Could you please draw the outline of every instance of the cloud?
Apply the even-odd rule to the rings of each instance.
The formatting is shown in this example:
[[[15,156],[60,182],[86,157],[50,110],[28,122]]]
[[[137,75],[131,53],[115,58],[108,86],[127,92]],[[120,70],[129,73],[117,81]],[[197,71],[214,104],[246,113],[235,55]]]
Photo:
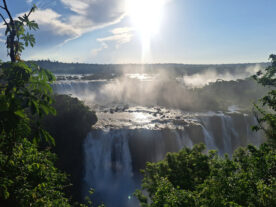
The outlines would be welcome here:
[[[83,1],[75,0],[60,0],[62,4],[66,6],[67,9],[74,13],[70,15],[65,20],[67,24],[79,29],[83,33],[91,31],[95,29],[103,28],[104,27],[120,22],[125,15],[124,0],[81,0]]]
[[[129,27],[122,27],[120,28],[116,28],[111,31],[112,35],[101,38],[98,38],[97,41],[101,43],[101,47],[92,50],[92,55],[96,55],[103,50],[108,48],[109,44],[112,43],[114,44],[115,42],[115,48],[119,48],[121,46],[119,45],[125,44],[131,41],[133,34],[133,29]]]
[[[81,30],[77,28],[76,28],[69,24],[61,20],[61,14],[59,14],[51,9],[47,9],[43,10],[38,9],[35,13],[32,14],[31,19],[35,20],[39,25],[42,31],[45,32],[49,32],[56,35],[63,36],[70,36],[75,37],[73,36],[78,36],[81,34]]]
[[[40,28],[37,32],[34,32],[37,42],[36,47],[41,49],[37,52],[42,54],[42,51],[46,51],[50,48],[55,49],[59,46],[61,46],[70,41],[78,38],[85,34],[94,30],[104,28],[122,21],[122,19],[128,15],[126,9],[126,0],[24,0],[25,6],[31,7],[32,2],[36,4],[38,8],[35,13],[32,14],[30,18],[36,20]],[[123,44],[131,41],[133,35],[131,29],[127,27],[120,27],[111,31],[111,34],[97,39],[100,44],[100,47],[92,50],[92,54],[96,55],[103,50],[113,45],[118,48]],[[169,0],[161,0],[165,2]],[[15,3],[13,7],[17,7]],[[29,58],[28,54],[25,58]],[[22,0],[15,0],[19,2]],[[28,10],[25,11],[27,14]]]
[[[0,22],[0,42],[6,42],[6,37],[4,35],[5,30],[6,26],[2,23],[4,22]],[[7,19],[6,20],[7,22]]]
[[[44,45],[48,45],[52,42],[54,46],[55,45],[59,44],[69,39],[74,39],[78,37],[84,33],[80,29],[73,26],[64,21],[63,16],[55,11],[49,8],[47,9],[40,9],[40,8],[30,15],[30,20],[34,20],[38,23],[39,27],[39,30],[35,32],[33,30],[31,33],[35,34],[37,42],[39,46]],[[5,27],[1,22],[0,24],[0,38],[3,42],[3,35]],[[28,11],[17,14],[16,14],[14,18],[21,16],[22,16],[26,13],[28,13]]]
[[[125,0],[81,0],[83,1],[75,0],[61,0],[62,3],[67,6],[70,10],[74,12],[81,17],[83,17],[89,20],[95,24],[95,25],[100,24],[105,24],[111,22],[113,22],[123,17],[125,13]]]
[[[39,7],[30,17],[31,20],[35,20],[38,24],[40,28],[37,32],[35,32],[38,47],[60,46],[69,41],[80,37],[84,34],[91,31],[109,26],[110,25],[120,22],[125,15],[124,0],[42,0],[26,0],[25,3],[30,4],[34,3]],[[14,16],[21,16],[29,11],[26,11]],[[0,41],[4,41],[3,36],[0,36]],[[3,28],[0,26],[1,33],[3,33]],[[127,37],[122,38],[120,39],[126,39]]]
[[[65,5],[71,10],[79,14],[83,14],[86,12],[84,12],[89,6],[89,5],[86,1],[84,2],[77,0],[61,0],[61,2]]]
[[[25,0],[28,4],[32,3],[36,3],[39,9],[31,15],[30,19],[35,20],[39,24],[40,30],[38,31],[39,35],[36,35],[39,45],[44,44],[48,44],[50,41],[57,45],[65,43],[68,41],[75,39],[90,31],[101,28],[117,23],[121,21],[125,14],[124,0],[56,0],[52,1],[48,0],[36,0],[38,1],[30,0]],[[16,15],[17,17],[25,13],[25,12]]]
[[[38,53],[42,55],[44,50],[47,53],[51,47],[53,49],[63,45],[69,41],[79,38],[85,33],[119,23],[126,15],[125,6],[125,0],[24,0],[25,6],[30,7],[32,3],[36,4],[38,8],[30,17],[31,20],[35,20],[39,26],[39,30],[35,32],[32,31],[36,38],[36,48],[39,48]],[[101,44],[100,48],[94,50],[93,54],[96,54],[102,50],[109,47],[109,44],[114,43],[116,48],[125,43],[131,41],[131,33],[125,28],[118,28],[118,30],[111,31],[111,36],[100,38],[97,41]],[[1,20],[0,21],[0,33],[2,34],[0,37],[0,42],[4,42],[3,30]],[[29,9],[24,12],[20,12],[14,16],[17,17],[29,12]],[[28,54],[24,58],[30,58],[27,50],[24,54]],[[50,54],[46,54],[47,57]]]
[[[116,47],[119,47],[119,45],[124,44],[130,42],[133,35],[132,33],[132,29],[128,27],[125,27],[121,28],[117,28],[112,30],[111,32],[113,35],[102,38],[98,38],[97,41],[102,42],[115,42],[117,43]]]

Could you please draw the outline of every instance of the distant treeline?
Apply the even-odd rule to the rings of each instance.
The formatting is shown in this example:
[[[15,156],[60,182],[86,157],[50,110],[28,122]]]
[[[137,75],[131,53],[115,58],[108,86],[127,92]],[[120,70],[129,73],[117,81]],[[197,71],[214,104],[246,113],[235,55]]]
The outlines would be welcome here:
[[[31,61],[41,67],[49,70],[54,73],[59,74],[84,74],[107,73],[112,73],[119,76],[123,72],[130,72],[141,71],[141,69],[145,69],[147,73],[154,72],[157,70],[169,70],[174,72],[179,75],[184,74],[188,75],[204,71],[204,70],[213,69],[220,73],[221,72],[229,71],[234,73],[238,70],[247,68],[252,66],[256,66],[256,64],[260,65],[262,67],[267,67],[268,63],[254,63],[232,64],[204,65],[182,64],[175,64],[171,63],[163,64],[147,64],[143,65],[139,64],[96,64],[74,63],[65,63],[54,61],[54,62],[47,60],[40,60],[36,61]]]

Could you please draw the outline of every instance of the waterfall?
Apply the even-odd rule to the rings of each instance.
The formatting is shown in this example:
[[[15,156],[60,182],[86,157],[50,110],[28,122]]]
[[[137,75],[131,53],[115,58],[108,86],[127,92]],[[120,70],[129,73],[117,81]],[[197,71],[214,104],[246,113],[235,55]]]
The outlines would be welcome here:
[[[190,102],[176,94],[188,94],[180,86],[179,93],[174,93],[178,85],[170,84],[166,87],[172,90],[163,90],[163,85],[154,85],[150,87],[151,82],[144,82],[140,85],[134,82],[134,90],[128,90],[130,82],[125,81],[123,86],[120,81],[78,81],[66,80],[56,82],[53,86],[55,93],[70,94],[81,99],[89,106],[94,106],[98,112],[98,122],[87,136],[84,143],[85,167],[85,175],[83,179],[83,195],[86,196],[89,189],[94,187],[95,193],[92,197],[94,204],[104,203],[108,207],[135,207],[139,204],[132,196],[133,192],[140,187],[141,179],[140,169],[145,168],[146,162],[156,162],[162,160],[168,152],[176,152],[185,147],[191,147],[195,144],[204,143],[208,150],[215,149],[221,156],[226,153],[231,156],[233,152],[237,147],[250,144],[258,145],[264,141],[258,133],[252,133],[251,126],[256,124],[256,120],[253,116],[237,112],[187,112],[180,110],[189,106]],[[136,90],[139,86],[144,90]],[[161,89],[156,93],[156,88]]]
[[[103,201],[108,206],[117,207],[137,206],[136,200],[130,196],[139,187],[141,176],[138,170],[145,167],[147,161],[155,162],[163,159],[167,152],[175,152],[184,147],[192,147],[192,145],[202,142],[206,144],[207,149],[217,149],[220,155],[227,153],[231,155],[234,149],[242,145],[250,143],[259,144],[263,141],[255,134],[249,130],[249,125],[255,122],[254,118],[243,114],[226,114],[220,113],[209,115],[195,117],[196,121],[182,129],[163,129],[155,130],[139,128],[140,129],[121,128],[107,130],[97,129],[92,130],[88,135],[84,143],[85,157],[85,179],[84,177],[85,186],[84,190],[86,191],[91,187],[95,188],[97,200]]]
[[[132,162],[128,144],[128,140],[125,133],[123,131],[117,132],[110,132],[98,131],[93,133],[89,133],[84,143],[85,153],[85,162],[86,170],[84,180],[85,185],[84,194],[86,194],[91,187],[96,189],[95,196],[98,203],[103,202],[108,206],[131,206],[133,202],[128,199],[131,194],[138,186],[133,179]]]

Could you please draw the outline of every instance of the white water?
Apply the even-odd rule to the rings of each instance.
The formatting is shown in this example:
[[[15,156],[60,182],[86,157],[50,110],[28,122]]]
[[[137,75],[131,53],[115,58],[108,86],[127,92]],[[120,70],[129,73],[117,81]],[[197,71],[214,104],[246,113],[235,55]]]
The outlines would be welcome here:
[[[250,143],[257,145],[262,142],[258,135],[252,132],[250,127],[256,123],[254,117],[231,110],[227,112],[209,112],[203,113],[191,112],[187,112],[175,109],[176,104],[170,100],[174,94],[169,89],[165,95],[159,91],[157,94],[154,90],[156,85],[150,89],[148,93],[145,91],[145,97],[140,97],[146,85],[138,85],[138,89],[129,91],[127,88],[122,87],[119,94],[111,94],[116,92],[114,85],[103,81],[61,81],[54,86],[54,90],[59,93],[66,94],[71,94],[79,98],[89,105],[95,107],[95,102],[97,105],[97,115],[99,120],[92,131],[88,134],[84,142],[85,162],[85,172],[83,193],[85,196],[90,188],[95,188],[95,193],[93,197],[98,204],[102,202],[108,207],[128,207],[137,206],[137,201],[131,195],[140,185],[141,177],[138,171],[144,167],[147,161],[155,162],[163,159],[167,152],[175,152],[184,147],[191,147],[195,144],[204,142],[208,150],[212,149],[216,149],[220,155],[227,153],[231,155],[234,150],[240,146],[244,146]],[[165,107],[156,106],[156,99],[165,103]],[[183,98],[176,98],[175,103],[179,103]],[[167,97],[169,101],[164,101],[163,97]],[[186,103],[190,102],[187,97]],[[149,97],[152,92],[153,96]]]
[[[132,163],[126,133],[122,132],[110,132],[112,133],[101,131],[103,132],[90,133],[87,137],[84,144],[85,154],[85,174],[84,181],[85,183],[84,194],[86,194],[90,188],[96,189],[95,197],[96,197],[98,201],[104,201],[105,205],[110,206],[133,206],[133,201],[127,198],[138,186],[133,180]]]
[[[95,197],[102,200],[107,206],[117,207],[130,206],[136,206],[136,200],[130,196],[140,185],[139,169],[144,167],[146,161],[154,162],[163,159],[166,153],[177,151],[184,147],[192,147],[194,144],[202,142],[206,144],[207,149],[217,149],[220,155],[227,153],[231,155],[233,151],[236,147],[250,143],[259,144],[263,141],[257,138],[257,136],[248,129],[254,122],[254,119],[242,114],[220,114],[213,114],[200,117],[195,116],[196,121],[191,122],[182,129],[169,128],[157,129],[138,128],[134,129],[130,127],[118,128],[113,128],[109,124],[109,130],[105,130],[99,126],[88,134],[84,144],[85,154],[85,176],[84,181],[86,185],[85,191],[90,187],[95,188],[97,193]],[[240,122],[235,124],[232,116]]]

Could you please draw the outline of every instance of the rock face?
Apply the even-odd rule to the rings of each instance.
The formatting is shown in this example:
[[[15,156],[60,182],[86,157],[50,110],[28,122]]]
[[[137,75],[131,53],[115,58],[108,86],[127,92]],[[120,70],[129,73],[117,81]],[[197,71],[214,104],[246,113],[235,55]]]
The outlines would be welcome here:
[[[84,106],[83,103],[76,98],[72,98],[68,96],[64,95],[56,95],[55,98],[55,102],[53,105],[57,112],[57,116],[49,116],[44,119],[43,124],[45,127],[55,139],[56,146],[53,149],[58,157],[57,162],[57,166],[64,171],[70,175],[70,180],[73,185],[72,188],[68,189],[69,195],[73,195],[73,200],[80,200],[82,199],[80,191],[81,188],[82,178],[84,175],[84,158],[83,143],[84,139],[89,131],[91,130],[91,126],[97,122],[97,118],[94,112],[90,111],[88,107]]]
[[[175,120],[167,119],[171,123],[161,127],[155,126],[150,129],[151,123],[156,121],[154,119],[142,126],[125,125],[121,128],[115,123],[113,124],[109,117],[109,122],[100,120],[92,131],[88,135],[84,143],[85,155],[85,162],[84,193],[90,187],[96,188],[96,195],[97,199],[102,201],[108,206],[135,206],[135,199],[127,199],[139,185],[141,177],[139,170],[144,168],[147,161],[154,162],[163,159],[166,153],[177,151],[185,146],[190,147],[195,144],[204,142],[208,149],[217,149],[220,155],[227,153],[231,155],[236,148],[251,143],[258,146],[262,141],[258,135],[251,131],[251,127],[256,123],[255,117],[240,113],[220,113],[190,114],[189,117],[179,118],[179,115],[175,116]],[[164,124],[160,119],[160,125]],[[110,116],[116,116],[120,120],[116,114]]]

